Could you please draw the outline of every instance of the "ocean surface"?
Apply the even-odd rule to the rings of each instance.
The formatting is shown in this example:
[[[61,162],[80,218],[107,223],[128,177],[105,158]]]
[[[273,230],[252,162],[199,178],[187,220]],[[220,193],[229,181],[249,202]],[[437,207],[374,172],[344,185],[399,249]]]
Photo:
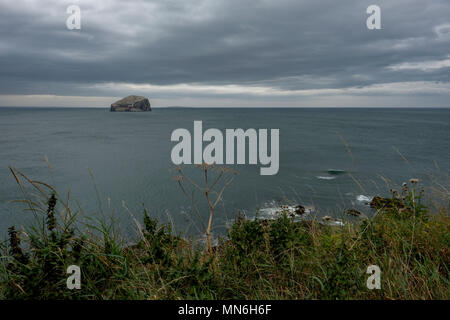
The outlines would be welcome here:
[[[220,109],[188,108],[161,108],[145,113],[112,113],[105,109],[75,108],[3,108],[0,113],[0,235],[4,235],[10,225],[26,225],[32,221],[32,214],[25,210],[25,205],[10,201],[24,198],[24,194],[9,170],[10,165],[32,179],[54,185],[61,197],[66,198],[69,191],[72,209],[84,217],[113,217],[130,236],[137,231],[134,218],[141,222],[143,206],[157,219],[173,222],[176,231],[183,234],[195,234],[200,232],[201,226],[192,206],[192,201],[183,194],[174,178],[177,174],[170,158],[171,150],[175,144],[170,139],[172,131],[178,128],[185,128],[192,132],[194,120],[203,120],[203,129],[250,128],[280,128],[280,170],[276,176],[260,176],[259,165],[251,166],[245,165],[233,166],[239,173],[223,195],[223,201],[216,207],[215,234],[223,234],[225,228],[239,210],[254,218],[258,208],[261,216],[273,214],[273,209],[282,204],[300,204],[311,210],[311,215],[341,215],[345,208],[356,208],[366,214],[372,214],[366,202],[376,194],[389,194],[389,188],[400,188],[401,183],[417,177],[426,185],[439,178],[447,176],[450,168],[450,109],[293,109],[275,108],[271,109],[239,108]],[[202,215],[208,216],[203,195],[197,192],[194,196]],[[201,172],[190,165],[185,172],[196,181],[201,182]],[[27,197],[32,197],[39,192],[27,187]]]

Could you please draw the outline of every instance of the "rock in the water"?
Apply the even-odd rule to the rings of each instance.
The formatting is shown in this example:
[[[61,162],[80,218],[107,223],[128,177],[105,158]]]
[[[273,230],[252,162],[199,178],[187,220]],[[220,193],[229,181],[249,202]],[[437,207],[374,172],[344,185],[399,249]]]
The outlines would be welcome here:
[[[322,219],[325,225],[332,226],[344,226],[344,224],[341,220],[332,218],[333,217],[328,216],[324,216]]]
[[[393,198],[384,198],[379,196],[375,196],[370,203],[370,207],[378,210],[385,209],[389,209],[387,210],[393,209],[397,209],[404,208],[405,206],[401,199]]]
[[[149,101],[147,98],[140,96],[131,95],[122,99],[111,104],[111,108],[110,111],[117,112],[134,112],[151,111],[151,106]]]
[[[357,211],[359,210],[353,209],[349,209],[345,212],[349,215],[351,215],[357,217],[361,216],[361,212]]]
[[[295,208],[295,214],[300,215],[302,215],[306,213],[306,208],[300,205],[297,205]]]

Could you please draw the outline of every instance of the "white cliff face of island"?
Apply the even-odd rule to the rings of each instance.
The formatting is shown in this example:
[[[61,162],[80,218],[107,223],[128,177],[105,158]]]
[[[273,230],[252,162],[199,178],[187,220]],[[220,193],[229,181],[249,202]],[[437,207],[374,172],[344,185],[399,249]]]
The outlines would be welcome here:
[[[122,99],[111,104],[111,108],[110,111],[115,112],[136,112],[151,111],[151,106],[149,101],[147,98],[140,96],[131,95]]]

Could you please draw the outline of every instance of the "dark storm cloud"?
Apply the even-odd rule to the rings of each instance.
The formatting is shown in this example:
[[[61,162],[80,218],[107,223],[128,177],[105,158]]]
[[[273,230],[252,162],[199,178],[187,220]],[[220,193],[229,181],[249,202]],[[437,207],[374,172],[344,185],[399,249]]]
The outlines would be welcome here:
[[[183,83],[203,85],[236,85],[270,87],[283,90],[336,89],[369,86],[386,83],[425,81],[448,83],[450,79],[450,69],[447,65],[426,69],[414,67],[414,63],[429,63],[450,60],[450,2],[446,0],[425,1],[421,0],[342,0],[306,0],[258,0],[251,1],[233,0],[89,1],[16,1],[0,0],[0,94],[111,95],[112,90],[100,84],[117,83],[172,85]],[[66,7],[71,3],[80,5],[82,12],[82,31],[70,31],[65,28]],[[366,28],[366,7],[376,3],[382,8],[382,30],[371,31]],[[409,67],[395,68],[409,62]],[[173,91],[165,95],[178,96]]]

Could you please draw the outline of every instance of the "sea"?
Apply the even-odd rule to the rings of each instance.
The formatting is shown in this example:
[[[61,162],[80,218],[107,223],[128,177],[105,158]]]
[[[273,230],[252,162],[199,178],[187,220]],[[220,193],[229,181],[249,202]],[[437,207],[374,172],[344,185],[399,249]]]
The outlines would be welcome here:
[[[214,210],[213,231],[216,235],[224,235],[230,224],[238,214],[254,217],[270,218],[277,214],[281,205],[304,206],[309,216],[319,219],[325,215],[342,218],[346,209],[356,209],[368,217],[374,213],[367,204],[374,195],[389,195],[391,189],[401,190],[402,184],[413,178],[420,180],[420,188],[430,190],[437,186],[447,187],[450,165],[450,109],[409,108],[154,108],[152,112],[134,113],[114,113],[105,108],[48,108],[0,107],[0,236],[6,235],[9,226],[24,227],[34,224],[35,214],[26,203],[19,201],[25,199],[44,204],[49,184],[56,190],[60,203],[68,205],[85,223],[112,222],[123,233],[133,238],[141,227],[144,208],[162,223],[170,223],[177,234],[200,235],[209,214],[205,193],[198,189],[205,182],[203,170],[193,165],[183,165],[183,180],[171,159],[171,151],[176,143],[171,141],[171,134],[175,129],[186,128],[192,133],[194,121],[202,121],[204,130],[209,128],[226,129],[279,129],[279,173],[272,176],[260,176],[260,165],[230,165],[210,194],[213,200],[229,180],[235,178],[224,190]],[[222,168],[211,168],[208,176],[210,185]]]

